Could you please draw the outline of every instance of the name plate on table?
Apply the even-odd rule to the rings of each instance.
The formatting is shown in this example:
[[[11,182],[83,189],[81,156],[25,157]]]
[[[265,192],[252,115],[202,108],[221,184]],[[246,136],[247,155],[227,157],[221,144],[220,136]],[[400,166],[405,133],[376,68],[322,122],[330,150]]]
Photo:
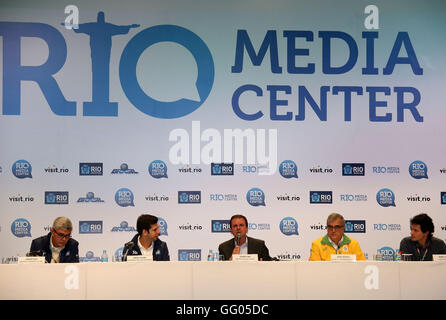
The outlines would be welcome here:
[[[433,261],[438,262],[446,262],[446,255],[444,254],[434,254],[432,255],[433,257]]]
[[[331,261],[334,262],[356,262],[356,255],[352,254],[332,254],[331,257]]]
[[[154,260],[152,258],[151,260],[149,256],[139,255],[134,255],[130,256],[127,256],[127,262],[150,262]]]
[[[43,256],[32,256],[30,257],[18,257],[18,264],[41,264],[45,263],[45,257]]]
[[[251,261],[258,261],[258,254],[234,254],[232,257],[232,261],[242,262]]]

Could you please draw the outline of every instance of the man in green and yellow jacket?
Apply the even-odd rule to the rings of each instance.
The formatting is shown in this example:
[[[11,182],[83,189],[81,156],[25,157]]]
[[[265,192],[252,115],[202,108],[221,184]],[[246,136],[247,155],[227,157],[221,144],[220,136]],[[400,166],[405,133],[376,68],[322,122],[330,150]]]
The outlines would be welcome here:
[[[335,213],[331,213],[327,219],[327,235],[313,241],[309,261],[331,261],[331,254],[352,254],[356,255],[356,260],[366,260],[358,242],[352,238],[348,237],[344,235],[345,227],[345,221],[342,215]]]

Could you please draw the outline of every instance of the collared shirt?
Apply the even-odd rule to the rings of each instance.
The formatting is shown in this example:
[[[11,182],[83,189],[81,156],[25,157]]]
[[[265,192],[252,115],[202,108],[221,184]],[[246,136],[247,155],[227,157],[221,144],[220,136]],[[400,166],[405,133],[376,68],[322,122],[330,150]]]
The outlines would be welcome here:
[[[240,254],[248,254],[248,238],[246,238],[246,242],[240,246]],[[236,246],[237,246],[237,243],[235,239],[234,241]]]
[[[54,247],[54,246],[52,242],[52,235],[50,238],[50,246],[52,254],[51,263],[59,263],[60,261],[60,253],[65,247],[66,246],[60,247]]]
[[[336,251],[340,250],[339,249],[339,248],[338,244],[334,243],[330,238],[329,236],[328,239],[331,244]],[[339,244],[343,242],[344,238],[344,234],[339,242]]]
[[[329,238],[328,234],[317,239],[312,242],[311,252],[309,260],[312,261],[331,261],[331,254],[355,254],[357,260],[366,260],[363,254],[358,242],[352,238],[345,235],[340,243],[335,247],[340,247],[340,249],[336,250],[333,245]]]
[[[145,249],[142,245],[140,241],[140,237],[138,237],[138,245],[140,249],[141,253],[141,255],[150,257],[149,258],[149,260],[153,260],[153,246],[154,248],[153,241],[151,244],[149,248],[147,249]]]

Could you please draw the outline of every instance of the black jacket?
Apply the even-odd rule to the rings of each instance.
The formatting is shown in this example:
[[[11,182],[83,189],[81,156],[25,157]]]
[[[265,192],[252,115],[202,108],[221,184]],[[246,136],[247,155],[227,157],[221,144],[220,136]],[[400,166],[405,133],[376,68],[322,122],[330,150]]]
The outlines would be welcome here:
[[[170,261],[170,257],[168,249],[167,244],[159,239],[158,239],[152,244],[154,245],[153,250],[153,260],[156,261]],[[135,244],[129,249],[128,256],[135,255],[142,255],[142,254],[138,245],[138,238],[139,236],[140,235],[136,234],[131,241]]]
[[[258,254],[258,260],[262,259],[264,261],[271,261],[272,259],[269,254],[269,251],[265,244],[263,240],[247,237],[248,243],[248,254]],[[235,243],[234,238],[220,244],[218,250],[219,248],[219,254],[224,256],[224,260],[229,260],[235,247]]]
[[[50,263],[52,258],[52,253],[50,245],[51,231],[48,235],[37,238],[32,241],[31,245],[30,252],[37,252],[41,256],[45,256],[46,263]],[[66,244],[64,248],[59,255],[60,259],[59,263],[79,263],[79,254],[78,247],[79,243],[74,239],[70,238]]]

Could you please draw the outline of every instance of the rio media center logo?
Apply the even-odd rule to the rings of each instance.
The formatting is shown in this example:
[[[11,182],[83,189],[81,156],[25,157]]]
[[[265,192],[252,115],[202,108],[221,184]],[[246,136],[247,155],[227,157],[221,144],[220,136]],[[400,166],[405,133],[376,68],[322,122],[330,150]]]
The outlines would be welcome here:
[[[211,175],[223,176],[234,175],[234,163],[211,163]]]
[[[363,163],[343,163],[342,166],[342,175],[345,176],[364,176],[365,174],[365,164]]]
[[[279,171],[281,176],[287,179],[294,178],[298,178],[297,173],[298,168],[295,162],[291,160],[286,160],[282,162],[279,167]]]
[[[127,188],[120,188],[115,194],[115,201],[119,206],[123,207],[134,206],[134,196],[131,190]]]
[[[390,247],[386,246],[377,250],[377,254],[378,253],[382,255],[382,260],[385,261],[393,261],[395,257],[396,252],[395,251],[395,250]]]
[[[152,177],[157,179],[164,178],[168,178],[167,173],[167,166],[164,161],[159,160],[155,160],[150,163],[148,169],[149,173]]]
[[[299,235],[298,232],[298,224],[296,220],[294,218],[290,217],[285,217],[287,218],[282,219],[279,226],[282,233],[287,236],[295,235]]]
[[[376,231],[401,231],[402,229],[401,224],[388,224],[378,223],[373,225],[373,230]]]
[[[259,188],[252,188],[247,192],[246,197],[248,203],[253,206],[265,206],[265,195],[263,191]]]
[[[158,224],[160,232],[160,236],[163,235],[169,236],[168,235],[168,226],[167,222],[164,218],[158,217]]]
[[[420,161],[413,161],[409,166],[409,172],[412,177],[416,179],[421,179],[423,178],[428,179],[427,173],[428,169],[426,164],[424,162]]]
[[[364,220],[346,220],[345,225],[345,233],[366,233],[366,221]]]
[[[32,167],[30,163],[28,161],[24,160],[19,160],[15,162],[14,163],[12,167],[12,172],[14,176],[20,179],[28,178],[32,178]]]
[[[124,247],[121,247],[119,248],[115,251],[114,256],[115,261],[122,261],[122,259]]]
[[[391,190],[387,188],[382,188],[384,189],[379,190],[376,196],[376,197],[378,204],[384,207],[394,206],[395,207],[396,206],[395,201],[395,196],[392,190]]]
[[[136,34],[126,45],[121,55],[119,65],[119,79],[124,93],[133,106],[145,114],[156,118],[171,119],[186,116],[201,106],[210,94],[213,85],[215,72],[214,62],[210,50],[201,38],[192,31],[176,25],[157,25],[145,29]],[[137,66],[141,56],[148,48],[159,43],[176,43],[188,50],[194,59],[197,70],[196,79],[191,79],[195,86],[194,90],[197,97],[192,100],[182,96],[171,102],[159,101],[148,95],[142,88],[137,75]],[[118,103],[109,101],[108,94],[110,90],[109,70],[113,36],[127,34],[131,28],[138,28],[140,24],[117,25],[106,21],[104,12],[100,11],[97,16],[97,20],[85,23],[75,23],[75,32],[87,35],[89,37],[92,72],[92,102],[83,102],[83,116],[118,116]],[[65,62],[66,54],[66,43],[62,33],[53,27],[42,23],[2,22],[2,29],[11,30],[17,30],[12,39],[18,39],[22,36],[30,36],[42,39],[49,44],[49,54],[51,58],[45,64],[38,67],[39,74],[53,74],[61,68],[60,62]],[[8,84],[3,93],[5,101],[9,101],[3,107],[3,114],[20,115],[20,87],[14,86],[17,80],[14,72],[15,60],[20,61],[20,50],[15,50],[15,46],[5,46],[5,75],[11,75],[5,78],[4,83]],[[51,77],[39,77],[38,81],[54,114],[76,116],[76,102],[70,102],[60,103],[60,99],[65,99],[55,80]],[[70,30],[73,26],[68,20],[64,27]],[[172,86],[165,89],[173,91],[176,87]],[[176,74],[182,71],[178,67]]]
[[[103,233],[103,221],[79,221],[79,234],[99,234]]]
[[[52,204],[57,205],[68,205],[69,203],[69,192],[65,191],[45,191],[44,200],[45,198],[45,204],[52,205]]]
[[[26,237],[31,237],[31,225],[28,220],[27,220],[23,218],[19,218],[14,221],[11,225],[11,231],[13,235],[19,238]]]
[[[231,228],[230,227],[230,220],[212,220],[211,223],[211,227],[212,233],[225,233],[230,232]]]
[[[442,205],[446,205],[446,192],[441,192],[441,203]]]
[[[79,166],[79,175],[82,176],[102,176],[103,174],[103,163],[80,163]]]
[[[201,191],[178,191],[178,203],[181,204],[200,204],[201,202]]]
[[[332,204],[332,191],[310,191],[310,204]]]
[[[178,252],[178,261],[201,261],[201,249],[179,249]]]

